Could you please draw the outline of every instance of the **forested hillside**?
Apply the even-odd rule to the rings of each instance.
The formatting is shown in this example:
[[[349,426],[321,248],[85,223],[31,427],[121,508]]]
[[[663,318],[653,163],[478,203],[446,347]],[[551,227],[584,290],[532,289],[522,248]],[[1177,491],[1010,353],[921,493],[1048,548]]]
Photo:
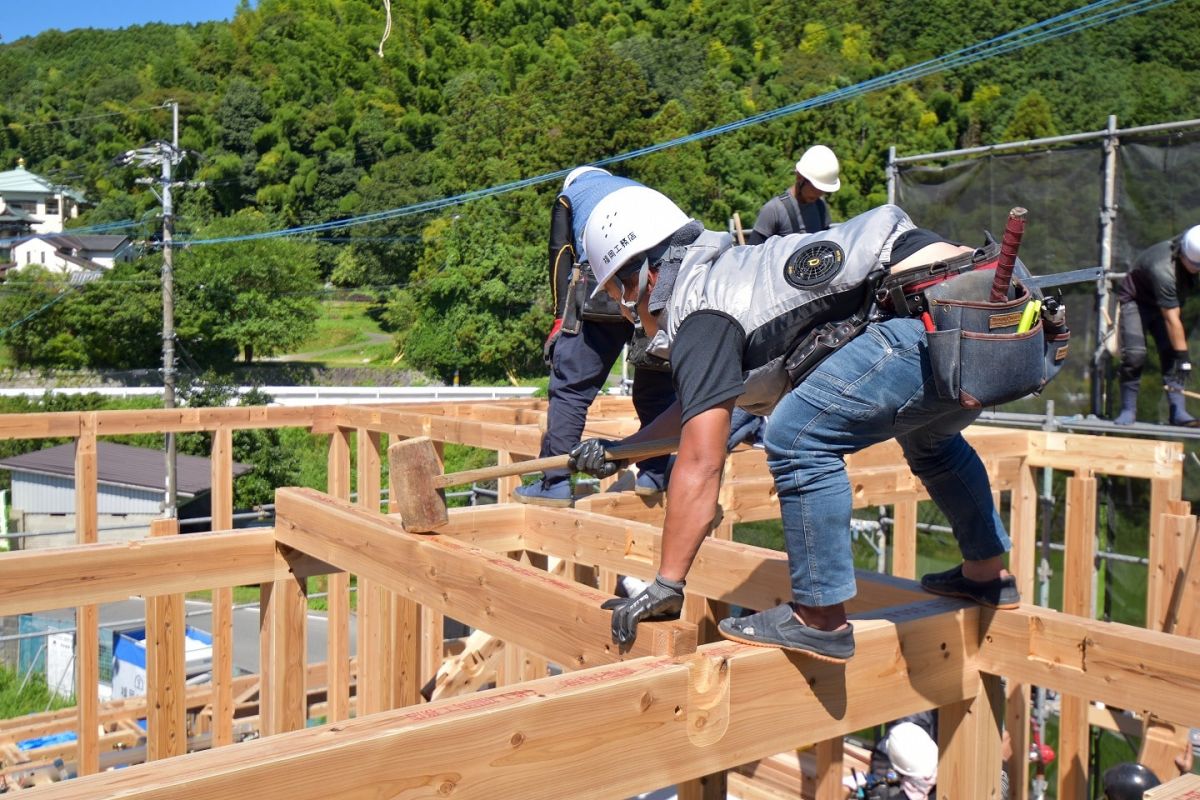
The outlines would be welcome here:
[[[93,204],[78,224],[126,223],[137,238],[156,235],[158,201],[138,180],[148,171],[111,165],[114,155],[170,135],[170,112],[152,108],[171,98],[181,103],[181,145],[198,154],[183,164],[184,177],[207,184],[177,192],[177,238],[235,240],[221,245],[196,244],[178,256],[180,345],[203,367],[277,351],[308,331],[315,291],[323,284],[384,287],[402,361],[441,377],[493,380],[540,374],[540,340],[549,324],[545,238],[556,181],[444,208],[287,239],[238,239],[249,234],[350,218],[484,189],[653,145],[861,83],[1081,6],[1057,0],[933,0],[929,2],[730,0],[627,2],[571,0],[392,0],[392,32],[377,55],[386,20],[381,3],[366,0],[261,0],[228,23],[46,33],[0,46],[0,169],[12,169],[20,156],[35,173],[82,189]],[[809,143],[828,143],[842,159],[844,189],[829,199],[839,220],[884,200],[887,147],[908,153],[1102,128],[1111,113],[1125,126],[1195,117],[1200,89],[1200,4],[1177,2],[1004,55],[625,161],[614,169],[658,187],[711,227],[722,228],[735,210],[748,226],[762,202],[788,185],[794,159]],[[102,368],[156,366],[158,263],[154,254],[47,307],[62,289],[44,276],[10,279],[0,292],[0,328],[37,311],[3,339],[23,363]],[[256,315],[264,303],[287,309],[259,327]]]

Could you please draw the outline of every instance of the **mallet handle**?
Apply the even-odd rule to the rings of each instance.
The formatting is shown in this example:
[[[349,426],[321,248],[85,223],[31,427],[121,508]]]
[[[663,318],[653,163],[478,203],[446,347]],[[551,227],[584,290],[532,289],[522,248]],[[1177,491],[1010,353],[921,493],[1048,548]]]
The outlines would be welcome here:
[[[435,477],[433,483],[434,487],[439,489],[452,486],[517,475],[521,475],[568,466],[569,455],[554,456],[517,462],[509,465],[501,465],[447,474]],[[679,446],[679,438],[653,440],[629,445],[617,444],[607,449],[606,454],[609,461],[622,460],[634,461],[653,456],[668,454],[676,451]]]
[[[996,303],[1004,301],[1006,298],[1026,222],[1027,209],[1015,206],[1010,212],[1001,241],[1001,250],[988,302]]]

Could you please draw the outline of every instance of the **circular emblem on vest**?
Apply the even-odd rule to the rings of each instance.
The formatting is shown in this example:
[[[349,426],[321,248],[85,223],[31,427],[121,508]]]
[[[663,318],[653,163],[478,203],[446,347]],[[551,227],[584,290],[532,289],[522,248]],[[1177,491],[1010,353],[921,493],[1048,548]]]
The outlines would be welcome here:
[[[820,241],[806,245],[789,256],[784,266],[784,277],[789,284],[797,288],[807,288],[825,283],[842,269],[844,262],[844,252],[838,244],[830,241]]]

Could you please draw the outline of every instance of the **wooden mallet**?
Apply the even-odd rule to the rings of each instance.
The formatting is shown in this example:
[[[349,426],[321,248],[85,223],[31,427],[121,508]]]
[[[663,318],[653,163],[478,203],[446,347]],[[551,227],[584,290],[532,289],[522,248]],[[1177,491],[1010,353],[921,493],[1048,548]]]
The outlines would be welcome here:
[[[394,495],[391,500],[399,511],[404,528],[412,532],[429,532],[446,525],[449,521],[444,492],[446,487],[558,468],[568,467],[569,455],[554,456],[447,474],[439,474],[442,466],[433,441],[427,437],[415,437],[394,443],[388,449],[389,466]],[[678,449],[679,439],[674,438],[653,440],[631,445],[614,445],[605,452],[609,461],[633,461],[674,452]]]

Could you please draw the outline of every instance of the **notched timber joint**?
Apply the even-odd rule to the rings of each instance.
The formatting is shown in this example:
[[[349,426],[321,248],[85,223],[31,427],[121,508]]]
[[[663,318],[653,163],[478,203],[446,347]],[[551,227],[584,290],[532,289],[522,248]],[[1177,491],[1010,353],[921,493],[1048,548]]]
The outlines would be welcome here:
[[[702,747],[715,744],[723,738],[729,726],[730,718],[730,661],[725,657],[696,654],[687,660],[688,675],[687,728],[689,741],[696,746]]]

